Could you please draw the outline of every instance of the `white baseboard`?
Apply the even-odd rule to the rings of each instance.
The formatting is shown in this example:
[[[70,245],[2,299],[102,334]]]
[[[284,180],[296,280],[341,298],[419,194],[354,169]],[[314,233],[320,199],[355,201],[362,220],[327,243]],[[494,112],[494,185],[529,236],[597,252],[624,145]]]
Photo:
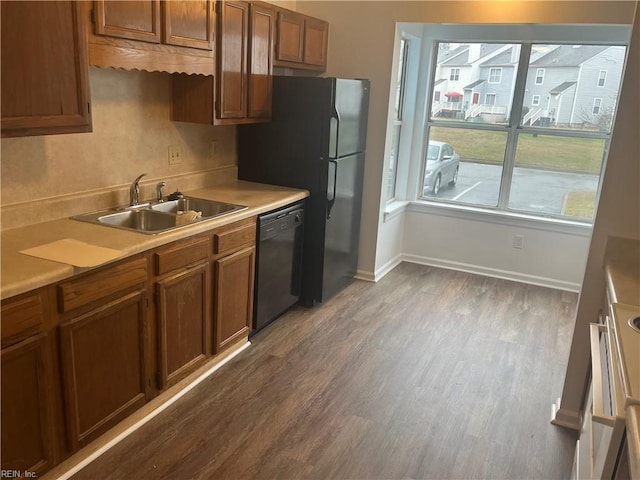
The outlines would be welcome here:
[[[453,261],[436,258],[405,254],[401,256],[401,261],[405,261],[420,264],[455,270],[524,283],[578,293],[580,290],[580,284],[555,279],[551,278],[532,275],[512,271],[497,269]]]
[[[400,254],[390,260],[384,265],[378,269],[374,272],[362,270],[358,270],[355,278],[361,280],[372,282],[377,282],[389,272],[403,261],[402,255]]]
[[[551,422],[552,424],[568,428],[576,431],[580,431],[582,426],[582,418],[580,412],[571,411],[560,408],[561,399],[559,397],[556,402],[552,404],[552,409]]]

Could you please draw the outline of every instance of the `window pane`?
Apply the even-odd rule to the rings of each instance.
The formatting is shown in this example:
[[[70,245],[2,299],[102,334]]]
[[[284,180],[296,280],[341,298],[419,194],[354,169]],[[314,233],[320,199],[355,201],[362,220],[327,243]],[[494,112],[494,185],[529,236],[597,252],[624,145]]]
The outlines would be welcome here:
[[[404,93],[405,73],[406,68],[407,46],[407,41],[404,39],[400,39],[400,47],[398,71],[397,78],[394,111],[394,119],[402,119],[402,110]]]
[[[508,208],[534,213],[560,215],[590,220],[593,216],[596,196],[604,151],[605,139],[598,139],[529,134],[519,134],[516,152],[516,164],[514,170]]]
[[[610,132],[616,105],[625,57],[626,48],[621,46],[573,45],[545,45],[539,44],[532,47],[526,82],[526,87],[521,125],[528,126]],[[596,109],[593,100],[597,97],[601,99],[601,103]],[[537,105],[532,101],[535,97],[541,98]]]
[[[439,43],[432,99],[431,120],[451,120],[503,124],[508,122],[512,104],[514,80],[516,75],[521,45],[476,43],[463,44]]]
[[[399,141],[400,137],[401,125],[398,124],[394,126],[393,138],[391,147],[390,162],[388,181],[387,199],[391,199],[395,197],[395,189],[397,173],[397,168],[399,148]]]
[[[431,127],[426,156],[426,165],[423,186],[423,198],[442,199],[483,206],[497,206],[507,136],[506,132],[498,132],[461,128]]]

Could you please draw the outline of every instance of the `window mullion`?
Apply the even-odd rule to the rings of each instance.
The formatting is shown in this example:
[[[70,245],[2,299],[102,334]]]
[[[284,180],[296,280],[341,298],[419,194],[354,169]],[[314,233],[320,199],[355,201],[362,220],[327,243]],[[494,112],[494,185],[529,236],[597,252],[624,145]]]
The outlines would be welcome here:
[[[513,94],[513,100],[509,120],[508,134],[505,152],[498,203],[498,209],[507,209],[508,205],[516,154],[518,130],[522,116],[524,97],[528,67],[531,51],[531,43],[525,43],[520,45],[520,53],[517,74]]]

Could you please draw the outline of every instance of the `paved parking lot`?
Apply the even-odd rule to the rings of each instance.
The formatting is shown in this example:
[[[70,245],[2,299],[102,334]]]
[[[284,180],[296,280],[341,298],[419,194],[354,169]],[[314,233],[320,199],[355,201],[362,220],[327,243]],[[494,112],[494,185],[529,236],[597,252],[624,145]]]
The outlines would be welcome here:
[[[530,212],[553,214],[562,214],[562,210],[565,194],[571,191],[597,191],[599,175],[518,167],[514,170],[509,207]],[[502,170],[500,166],[460,161],[458,181],[455,186],[442,188],[437,198],[453,200],[479,205],[493,206],[497,205]],[[426,197],[432,197],[432,193],[427,193]]]

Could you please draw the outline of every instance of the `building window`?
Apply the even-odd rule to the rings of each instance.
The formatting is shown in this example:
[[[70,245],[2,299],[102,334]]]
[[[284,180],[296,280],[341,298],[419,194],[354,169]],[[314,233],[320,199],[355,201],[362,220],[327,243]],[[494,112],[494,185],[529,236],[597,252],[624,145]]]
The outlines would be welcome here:
[[[589,95],[589,81],[593,82],[593,76],[580,75],[580,63],[591,60],[596,63],[604,53],[611,64],[608,69],[612,99],[617,99],[619,84],[613,89],[611,79],[621,79],[626,50],[626,46],[543,44],[521,42],[510,44],[491,43],[459,45],[482,53],[474,61],[479,64],[478,77],[466,79],[469,83],[482,82],[483,67],[489,67],[489,83],[504,75],[505,81],[484,96],[484,104],[471,106],[459,112],[437,110],[432,101],[431,114],[427,120],[422,174],[422,190],[420,198],[435,202],[461,204],[480,208],[589,223],[593,217],[603,158],[610,138],[615,102],[605,107],[600,99]],[[439,62],[446,61],[446,51],[436,43],[437,56],[429,89],[433,92],[433,84],[441,78]],[[538,86],[544,81],[545,71],[542,65],[556,66],[549,90],[542,93]],[[530,109],[524,99],[531,99]]]
[[[502,68],[491,68],[489,74],[489,83],[494,84],[498,84],[501,82],[502,74]]]
[[[388,182],[387,199],[394,199],[396,194],[397,169],[400,150],[400,137],[402,128],[405,92],[408,51],[408,41],[405,39],[400,39],[400,47],[398,69],[396,80],[396,89],[394,107],[393,141],[392,141]]]
[[[459,68],[451,68],[450,73],[449,80],[452,81],[457,81],[459,80],[460,70]]]
[[[601,110],[602,104],[602,98],[594,98],[592,112],[593,115],[599,115]]]
[[[606,83],[607,71],[605,70],[600,70],[599,73],[597,84],[598,87],[604,87]]]

